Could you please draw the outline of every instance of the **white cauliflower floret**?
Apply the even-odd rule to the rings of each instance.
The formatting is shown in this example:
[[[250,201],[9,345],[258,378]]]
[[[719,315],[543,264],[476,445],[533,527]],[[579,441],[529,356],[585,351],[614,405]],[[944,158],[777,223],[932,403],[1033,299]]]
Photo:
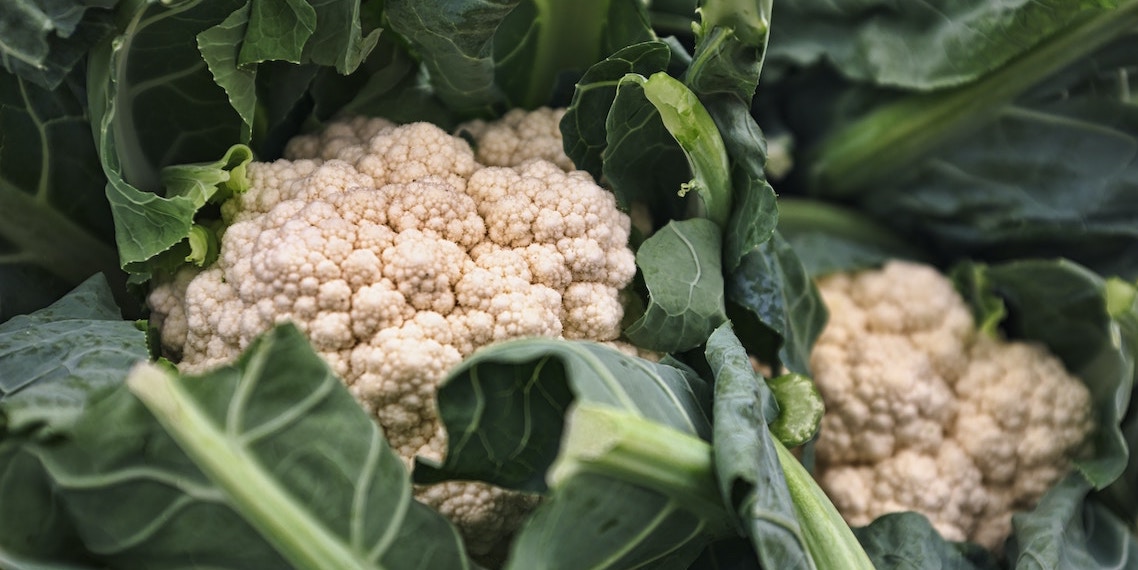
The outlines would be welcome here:
[[[583,173],[567,173],[551,163],[537,160],[514,168],[479,165],[466,142],[424,122],[397,127],[382,120],[353,119],[329,126],[322,134],[300,137],[288,144],[287,160],[249,165],[250,189],[222,206],[227,221],[218,262],[201,272],[186,271],[152,290],[150,304],[167,353],[179,357],[182,370],[198,371],[231,361],[257,336],[286,319],[296,324],[381,425],[392,446],[409,466],[416,455],[442,461],[447,438],[434,409],[437,386],[450,368],[478,348],[492,342],[527,336],[565,337],[610,341],[617,337],[622,313],[619,291],[629,284],[636,269],[628,245],[629,222],[611,195]],[[473,483],[451,483],[417,489],[418,497],[458,523],[472,552],[482,552],[513,530],[533,505],[534,498]]]
[[[418,494],[417,498],[443,512],[462,529],[468,541],[477,544],[492,544],[500,537],[510,533],[521,525],[540,500],[538,496],[512,493],[496,487],[477,482],[445,482],[426,489]]]
[[[553,163],[563,170],[574,171],[574,164],[565,153],[559,127],[560,122],[565,114],[565,109],[541,108],[533,111],[514,109],[508,112],[499,120],[492,122],[477,120],[462,124],[457,130],[471,135],[475,139],[476,157],[479,162],[488,166],[517,166],[532,159],[542,159]]]
[[[293,137],[287,144],[283,154],[286,159],[294,161],[302,159],[321,159],[346,158],[353,152],[344,150],[355,147],[362,148],[365,143],[384,130],[394,129],[397,125],[385,119],[359,116],[342,121],[331,123],[318,133]]]
[[[819,482],[851,525],[864,525],[886,513],[909,510],[920,512],[949,540],[971,540],[994,550],[1010,534],[1012,512],[1029,508],[1069,470],[1069,461],[1092,428],[1090,395],[1086,387],[1040,345],[1000,340],[976,331],[968,306],[945,277],[930,267],[895,260],[880,270],[829,276],[819,281],[819,289],[832,316],[813,351],[810,364],[827,409],[816,446]]]

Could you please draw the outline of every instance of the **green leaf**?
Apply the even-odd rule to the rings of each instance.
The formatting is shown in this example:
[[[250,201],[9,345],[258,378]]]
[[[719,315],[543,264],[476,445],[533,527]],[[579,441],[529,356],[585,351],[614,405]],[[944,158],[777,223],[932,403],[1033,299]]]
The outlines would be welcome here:
[[[1032,103],[1009,107],[982,129],[926,159],[907,176],[904,183],[887,186],[865,197],[865,209],[908,234],[924,235],[938,249],[956,257],[970,257],[995,261],[1034,256],[1065,256],[1103,272],[1138,277],[1138,164],[1133,158],[1138,144],[1138,107],[1131,101],[1082,93],[1077,92],[1069,100]],[[1102,73],[1099,67],[1107,62],[1096,59],[1093,73]],[[1138,58],[1130,55],[1128,65],[1138,64]],[[1129,42],[1128,50],[1138,49],[1138,42]]]
[[[518,4],[520,0],[470,0],[454,1],[388,0],[385,4],[385,13],[392,30],[408,41],[421,60],[438,95],[448,107],[463,115],[477,115],[488,114],[503,103],[504,96],[495,81],[495,64],[493,56],[493,38],[502,21]]]
[[[622,409],[678,431],[705,438],[710,435],[710,424],[702,409],[709,396],[701,380],[689,370],[625,355],[615,349],[594,343],[541,339],[526,339],[495,344],[477,352],[452,369],[438,393],[440,416],[450,435],[445,463],[438,467],[419,461],[415,471],[416,483],[431,483],[453,478],[471,478],[514,489],[541,493],[547,489],[545,473],[556,457],[563,434],[564,416],[572,402],[578,400]]]
[[[838,272],[849,272],[877,267],[892,259],[905,259],[929,263],[929,256],[898,235],[868,216],[854,209],[816,200],[783,197],[778,204],[778,231],[793,248],[809,275],[814,278]]]
[[[764,568],[817,568],[795,509],[794,499],[785,479],[776,447],[780,445],[766,428],[770,420],[764,412],[764,402],[771,399],[769,388],[752,369],[748,355],[728,324],[717,328],[707,342],[706,357],[715,377],[714,430],[716,472],[724,502],[730,505],[755,548]]]
[[[723,292],[724,288],[720,257],[721,232],[714,222],[701,218],[670,222],[643,243],[635,255],[649,293],[649,304],[644,313],[625,330],[625,335],[639,346],[663,352],[685,351],[703,344],[712,331],[726,320]]]
[[[4,36],[0,43],[0,64],[8,72],[48,90],[59,87],[71,70],[81,62],[90,48],[114,29],[112,9],[119,0],[10,0],[0,7],[0,28]]]
[[[193,224],[213,221],[195,218],[201,207],[175,189],[165,189],[161,172],[167,166],[216,160],[236,144],[252,144],[254,152],[283,149],[283,141],[298,129],[305,95],[318,70],[310,65],[294,66],[283,61],[298,59],[304,64],[326,62],[350,72],[376,43],[378,32],[360,36],[360,21],[347,22],[347,16],[359,17],[359,0],[322,1],[307,7],[291,3],[292,15],[277,11],[282,5],[231,0],[151,3],[140,0],[127,0],[120,8],[123,24],[119,35],[105,42],[93,52],[89,63],[90,105],[92,121],[103,169],[109,183],[106,193],[115,217],[116,238],[123,267],[145,281],[155,269],[169,269],[168,259],[151,260],[163,252],[167,258],[184,258],[188,252],[184,242]],[[294,27],[308,21],[310,9],[317,15],[316,28],[310,35],[294,35]],[[253,54],[242,54],[243,46],[252,44]]]
[[[8,72],[0,71],[0,323],[15,314],[40,308],[96,273],[102,272],[121,283],[109,211],[103,192],[104,181],[91,137],[84,106],[67,84],[50,92]],[[40,299],[42,291],[54,291],[55,295]]]
[[[715,542],[707,546],[699,558],[692,564],[691,568],[696,568],[712,570],[761,570],[756,554],[749,540],[738,538],[733,538]]]
[[[863,0],[838,5],[820,0],[804,0],[779,6],[771,30],[770,58],[773,62],[806,65],[823,59],[834,63],[843,74],[854,79],[883,85],[925,90],[967,83],[1003,65],[1056,33],[1109,7],[1122,3],[1115,0],[1091,0],[1060,2],[1035,2],[1024,0],[994,3],[981,0],[959,1],[934,0],[930,2],[897,4],[881,0]]]
[[[766,52],[771,20],[772,0],[704,0],[699,7],[700,23],[694,26],[696,44],[691,65],[685,76],[685,83],[702,98],[715,94],[727,94],[748,107],[755,93]]]
[[[812,280],[790,244],[776,232],[772,238],[744,256],[738,268],[727,277],[725,292],[730,315],[748,351],[765,363],[784,366],[790,371],[809,376],[809,354],[828,317],[828,313]]]
[[[1007,545],[1007,558],[1014,562],[1015,568],[1026,570],[1047,570],[1064,568],[1097,569],[1121,569],[1132,570],[1138,568],[1138,540],[1127,522],[1117,519],[1105,506],[1086,498],[1091,485],[1077,474],[1072,474],[1046,494],[1033,511],[1013,515],[1013,534]]]
[[[91,560],[90,554],[86,552],[40,463],[35,456],[10,441],[0,440],[0,501],[5,506],[0,512],[0,565],[7,570],[80,570],[102,568]]]
[[[750,104],[733,97],[721,95],[701,96],[723,139],[730,161],[730,176],[732,191],[732,212],[725,228],[724,251],[724,266],[727,272],[733,272],[739,265],[743,256],[770,239],[777,225],[779,215],[775,192],[768,182],[764,171],[767,152],[763,134],[750,112]]]
[[[120,385],[131,365],[147,358],[145,333],[133,323],[122,320],[107,283],[101,276],[94,276],[52,305],[34,313],[16,317],[0,325],[0,409],[0,506],[0,566],[14,569],[73,570],[90,561],[49,478],[32,450],[40,444],[49,445],[68,435],[87,408],[92,394]]]
[[[1098,427],[1092,435],[1094,454],[1091,458],[1077,458],[1074,465],[1097,488],[1101,489],[1118,478],[1126,466],[1129,452],[1119,425],[1126,414],[1135,378],[1136,344],[1133,338],[1122,338],[1117,320],[1108,312],[1107,287],[1102,278],[1083,267],[1065,260],[1025,260],[990,266],[964,264],[956,273],[964,284],[960,289],[981,303],[990,305],[995,297],[1001,299],[1007,308],[1007,317],[1000,325],[1009,337],[1041,342],[1063,362],[1068,371],[1084,382],[1090,391]]]
[[[647,98],[641,81],[633,79],[640,75],[628,75],[629,80],[616,81],[617,89],[604,125],[606,141],[602,154],[602,180],[606,181],[622,205],[640,203],[648,206],[655,226],[661,226],[669,220],[687,218],[690,209],[698,209],[698,197],[685,197],[685,189],[693,178],[686,153],[668,130],[657,108]]]
[[[967,543],[953,543],[946,540],[934,529],[926,517],[914,512],[889,513],[878,518],[867,526],[853,529],[855,534],[878,570],[922,570],[935,568],[941,570],[995,570],[1000,568],[993,554],[976,545]]]
[[[437,567],[468,568],[457,533],[442,516],[413,501],[410,480],[400,458],[388,447],[380,431],[295,327],[285,324],[259,337],[235,363],[198,376],[180,376],[171,369],[148,364],[134,368],[127,380],[130,390],[120,389],[93,403],[76,426],[74,438],[57,447],[40,446],[34,451],[49,471],[88,549],[113,566],[172,568],[191,560],[209,560],[212,567],[381,568]]]
[[[369,30],[365,33],[364,13],[366,0],[308,0],[315,13],[316,26],[310,38],[305,42],[301,61],[334,68],[341,75],[353,73],[366,60],[377,45],[381,35],[381,30],[377,28]],[[256,37],[246,41],[257,42]]]
[[[645,568],[668,570],[688,569],[705,541],[700,536],[705,530],[700,520],[681,509],[667,496],[631,483],[591,474],[581,474],[568,480],[534,512],[515,540],[506,570],[523,570],[542,568],[553,570]]]
[[[665,42],[653,41],[631,45],[621,49],[589,68],[578,82],[570,105],[560,125],[566,153],[574,162],[577,168],[590,172],[598,180],[602,174],[603,157],[609,143],[607,127],[619,80],[629,74],[647,76],[667,68],[671,57],[671,50]],[[618,199],[627,204],[631,197],[618,194]],[[652,176],[651,171],[644,171],[639,174]],[[679,151],[676,147],[669,152]],[[662,129],[662,123],[656,126]]]
[[[1138,285],[1111,278],[1106,285],[1108,311],[1118,325],[1123,349],[1133,355],[1138,354]],[[1101,493],[1103,503],[1111,507],[1116,513],[1125,518],[1138,518],[1138,454],[1131,453],[1123,474],[1109,487]],[[1122,433],[1129,449],[1135,449],[1138,445],[1138,408],[1134,401],[1133,391],[1131,405],[1121,427]],[[1135,381],[1138,381],[1138,369],[1136,369]]]
[[[124,14],[131,16],[120,36],[106,42],[93,52],[89,64],[89,97],[92,127],[107,183],[106,195],[114,215],[116,240],[122,266],[145,279],[151,275],[146,261],[184,241],[189,234],[198,207],[186,196],[163,197],[152,192],[160,189],[159,168],[170,164],[215,159],[242,137],[243,123],[208,70],[197,49],[194,37],[214,22],[223,20],[234,8],[229,2],[184,2],[171,6],[134,1],[119,7]],[[181,112],[169,113],[171,107],[181,108]],[[184,257],[186,252],[176,252],[172,255]]]
[[[69,432],[86,407],[88,397],[100,389],[120,384],[126,372],[134,363],[147,358],[145,334],[135,323],[123,321],[106,280],[100,276],[93,276],[54,304],[29,315],[18,316],[0,325],[0,367],[5,371],[0,380],[0,441],[11,434],[45,439]]]
[[[345,76],[326,68],[320,69],[309,90],[314,103],[313,116],[321,122],[337,115],[345,117],[360,115],[383,117],[400,124],[426,120],[449,130],[458,122],[418,76],[419,67],[412,57],[398,42],[399,38],[394,34],[381,34],[376,47],[352,74]]]
[[[643,3],[624,0],[586,0],[569,3],[552,0],[523,0],[503,21],[494,39],[495,78],[502,91],[507,106],[529,108],[548,105],[558,80],[566,76],[579,76],[595,63],[612,52],[629,45],[654,39]]]
[[[244,50],[242,41],[246,36],[250,20],[250,3],[235,10],[218,24],[201,32],[196,35],[196,45],[216,84],[224,89],[232,108],[240,117],[242,121],[239,142],[249,142],[252,138],[252,130],[256,112],[257,100],[256,80],[257,76],[257,65],[245,65],[241,60]]]
[[[722,138],[711,116],[695,94],[682,83],[663,72],[656,72],[646,80],[640,75],[629,75],[621,79],[618,89],[618,98],[621,86],[629,82],[637,83],[643,90],[643,95],[656,109],[664,126],[683,150],[693,177],[680,188],[680,197],[692,191],[701,205],[698,215],[710,219],[722,228],[726,227],[732,208],[732,190],[727,152]]]
[[[237,66],[245,66],[271,60],[281,60],[293,63],[301,63],[304,46],[317,27],[317,12],[306,0],[289,0],[279,1],[251,0],[237,12],[243,11],[248,15],[243,19],[248,23],[243,35],[248,39],[240,43]]]
[[[829,132],[798,159],[801,178],[808,191],[826,197],[868,201],[880,196],[873,208],[881,221],[909,228],[922,239],[928,234],[953,256],[1002,260],[1028,256],[1064,255],[1105,271],[1138,274],[1133,225],[1125,223],[1127,213],[1135,211],[1124,189],[1133,185],[1126,149],[1133,145],[1133,105],[1126,105],[1132,87],[1128,68],[1134,64],[1135,39],[1129,34],[1138,22],[1138,1],[1128,0],[1118,8],[1076,23],[979,80],[957,88],[898,98],[896,93],[880,92],[880,105]],[[809,109],[780,111],[780,116],[824,115],[808,102]],[[809,100],[786,94],[786,101]],[[1080,171],[1086,165],[1094,165],[1095,171]],[[1058,192],[1057,187],[1079,190]],[[1006,220],[1023,220],[1010,226]]]
[[[719,201],[729,205],[730,220],[713,218],[725,229],[724,266],[728,272],[734,271],[746,253],[770,238],[777,221],[776,196],[765,177],[766,147],[764,137],[750,111],[765,56],[772,6],[770,0],[708,0],[700,3],[698,11],[700,22],[693,26],[695,37],[694,55],[683,77],[684,82],[699,98],[713,119],[725,146],[730,160],[730,168],[722,168],[719,177],[731,180],[724,191],[729,197]],[[712,138],[707,132],[702,138]]]
[[[452,479],[476,479],[519,490],[550,493],[548,497],[527,522],[516,539],[507,568],[624,568],[647,564],[651,567],[684,568],[698,553],[708,535],[724,533],[726,520],[711,479],[710,425],[703,408],[709,398],[705,384],[689,370],[633,357],[597,343],[548,339],[523,339],[496,344],[479,351],[453,369],[438,394],[440,416],[450,436],[444,465],[432,466],[420,461],[415,470],[416,482],[426,483]]]

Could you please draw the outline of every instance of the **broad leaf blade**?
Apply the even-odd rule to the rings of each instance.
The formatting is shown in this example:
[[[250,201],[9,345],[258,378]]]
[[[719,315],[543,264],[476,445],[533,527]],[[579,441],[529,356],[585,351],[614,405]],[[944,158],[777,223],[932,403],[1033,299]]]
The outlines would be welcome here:
[[[771,238],[778,222],[778,209],[775,192],[766,179],[765,168],[767,151],[763,134],[750,112],[750,103],[732,97],[720,96],[706,96],[706,105],[722,137],[731,161],[732,202],[733,206],[730,218],[724,230],[724,265],[727,272],[733,272],[739,265],[744,256]]]
[[[642,244],[636,256],[649,292],[649,304],[644,314],[626,329],[625,333],[636,345],[664,352],[688,350],[702,344],[715,328],[726,320],[723,295],[723,276],[720,264],[720,230],[713,221],[697,218],[678,222],[670,222]]]
[[[502,21],[518,4],[518,0],[464,0],[457,2],[449,1],[389,0],[384,7],[392,29],[409,42],[422,60],[438,95],[448,107],[463,115],[476,115],[487,114],[504,102],[504,96],[496,84],[493,54],[493,38]]]
[[[685,488],[683,497],[672,495],[637,477],[597,469],[587,462],[561,456],[566,417],[571,408],[576,419],[582,406],[597,410],[604,415],[628,416],[654,433],[685,437],[702,456],[703,471],[677,476],[686,482],[710,479],[709,447],[703,439],[711,434],[705,411],[707,388],[691,371],[630,356],[596,343],[541,339],[526,339],[496,344],[477,352],[453,370],[439,392],[440,415],[450,435],[445,465],[433,468],[420,462],[416,469],[416,481],[429,482],[453,479],[476,479],[516,489],[544,492],[554,458],[562,462],[553,492],[522,529],[507,568],[617,568],[643,566],[684,569],[697,555],[708,535],[723,530],[722,516],[699,515],[685,507],[708,494]],[[667,456],[666,444],[656,443],[655,455]],[[568,427],[572,434],[598,425]],[[707,510],[721,512],[716,499]],[[714,486],[709,480],[710,494],[714,500]]]
[[[753,371],[748,355],[728,324],[718,328],[708,340],[706,355],[716,379],[714,413],[715,459],[720,488],[725,502],[734,509],[740,523],[750,538],[764,567],[777,568],[815,568],[779,459],[775,441],[766,427],[773,418],[768,416],[768,408],[773,397],[765,383]]]
[[[1007,555],[1019,570],[1047,570],[1061,568],[1138,570],[1138,541],[1128,523],[1117,518],[1104,506],[1087,498],[1091,485],[1077,474],[1072,474],[1046,494],[1031,512],[1013,515],[1013,535],[1007,546]]]
[[[294,327],[285,324],[260,337],[236,363],[196,377],[184,377],[153,364],[135,368],[128,380],[131,392],[119,389],[91,406],[75,430],[75,438],[61,447],[36,450],[64,497],[88,548],[113,564],[117,561],[134,566],[169,567],[178,564],[167,557],[174,543],[181,559],[207,560],[219,567],[349,567],[353,568],[468,567],[458,535],[443,517],[412,501],[410,480],[400,459],[387,445],[377,427]]]
[[[354,20],[348,24],[345,14],[359,17],[359,1],[322,2],[312,5],[296,3],[291,17],[278,17],[272,2],[254,3],[239,1],[152,3],[134,0],[121,7],[124,24],[120,34],[98,46],[89,61],[90,106],[93,128],[108,185],[107,194],[115,220],[116,238],[123,267],[143,280],[151,276],[150,260],[165,252],[176,257],[193,224],[212,220],[195,220],[201,205],[162,187],[161,170],[172,165],[216,160],[235,144],[251,144],[262,160],[276,157],[263,155],[283,148],[283,130],[295,132],[306,109],[300,102],[316,74],[314,66],[285,64],[300,57],[301,63],[332,62],[348,71],[376,44],[377,31],[363,37],[354,31],[362,24]],[[307,23],[312,12],[332,15],[309,34],[294,34],[293,22]],[[253,43],[250,54],[241,51]],[[165,259],[154,263],[164,267]]]
[[[708,397],[706,385],[689,370],[629,356],[612,348],[589,342],[573,342],[545,339],[527,339],[496,344],[477,352],[452,370],[438,394],[440,415],[450,434],[445,462],[439,469],[420,463],[415,472],[417,482],[435,482],[451,478],[472,478],[515,489],[540,492],[547,490],[545,473],[557,455],[566,412],[573,401],[580,400],[626,410],[682,432],[704,437],[710,436],[710,423],[703,411]]]
[[[686,570],[702,546],[701,534],[704,530],[700,520],[683,510],[667,497],[636,485],[597,475],[583,474],[571,478],[533,514],[516,539],[506,569],[525,570],[536,568],[575,570],[580,568],[613,569],[647,567],[665,570]]]
[[[824,59],[833,63],[848,77],[881,85],[927,90],[966,83],[998,67],[1058,31],[1105,6],[1118,5],[1117,1],[1036,2],[1028,0],[994,3],[983,0],[894,3],[883,0],[864,0],[837,5],[823,0],[806,0],[778,5],[772,26],[769,58],[772,62],[805,65]]]
[[[46,89],[56,89],[85,56],[87,51],[114,28],[112,9],[119,0],[57,0],[53,1],[9,0],[0,10],[0,27],[4,36],[0,44],[0,64],[9,72]]]
[[[147,357],[145,335],[134,323],[122,321],[105,279],[96,275],[52,305],[34,313],[16,317],[0,325],[0,411],[0,521],[0,566],[17,570],[76,570],[87,565],[91,558],[82,545],[70,519],[34,449],[69,436],[94,394],[121,384],[130,366]]]
[[[778,363],[793,372],[809,376],[809,354],[828,317],[828,313],[810,277],[793,249],[779,234],[775,233],[773,238],[747,253],[736,270],[727,277],[725,291],[730,314],[749,352],[768,364]]]
[[[41,438],[53,437],[68,432],[85,408],[92,393],[121,383],[126,371],[135,363],[147,358],[145,333],[134,323],[123,321],[105,279],[97,275],[89,279],[56,303],[31,315],[18,316],[0,325],[0,366],[5,372],[0,378],[0,439],[11,434]]]
[[[727,94],[748,107],[756,89],[766,52],[771,19],[772,0],[704,0],[699,7],[700,23],[694,27],[697,40],[691,64],[684,81],[702,97],[717,94]]]
[[[1065,256],[1104,272],[1138,277],[1138,164],[1138,108],[1133,103],[1079,93],[1072,99],[1008,108],[983,129],[921,162],[902,184],[889,185],[867,196],[865,209],[908,234],[923,235],[948,255],[997,261],[1032,256]]]
[[[7,72],[0,71],[0,323],[13,315],[37,309],[57,298],[95,273],[103,272],[113,279],[119,275],[108,206],[103,195],[104,181],[82,103],[68,85],[49,91]]]
[[[247,40],[240,43],[237,65],[242,66],[273,60],[279,60],[300,64],[304,47],[317,26],[317,12],[306,0],[285,0],[280,2],[252,1],[240,10],[248,10],[247,23],[243,36]],[[231,44],[231,48],[237,44]]]
[[[667,221],[687,217],[690,202],[698,200],[695,196],[684,198],[684,188],[693,178],[687,155],[668,129],[658,109],[646,96],[642,76],[630,75],[619,81],[604,124],[605,145],[601,157],[601,172],[622,206],[639,202],[650,209],[655,226],[659,226]]]
[[[820,201],[797,198],[784,198],[779,200],[778,231],[793,248],[809,276],[817,278],[831,273],[853,271],[877,267],[892,259],[906,259],[931,263],[929,255],[864,214],[854,209]]]
[[[595,178],[600,178],[602,171],[602,156],[608,145],[606,121],[616,96],[617,82],[629,73],[644,76],[667,69],[671,56],[671,49],[663,42],[645,42],[623,48],[591,67],[577,83],[572,102],[560,124],[566,154],[573,160],[578,169],[589,171]]]
[[[944,539],[923,515],[913,512],[893,513],[880,517],[867,526],[854,529],[854,533],[878,570],[921,570],[933,568],[941,570],[995,570],[1000,567],[992,554],[978,545],[966,543],[953,543]]]
[[[304,45],[302,61],[334,68],[339,75],[352,74],[369,56],[378,43],[381,33],[379,29],[365,29],[364,1],[360,0],[313,0],[309,2],[315,12],[316,28]]]

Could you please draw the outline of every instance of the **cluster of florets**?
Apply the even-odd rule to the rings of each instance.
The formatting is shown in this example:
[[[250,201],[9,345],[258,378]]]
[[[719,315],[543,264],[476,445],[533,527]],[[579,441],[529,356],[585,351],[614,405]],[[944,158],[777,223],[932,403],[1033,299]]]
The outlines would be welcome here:
[[[931,267],[896,260],[880,270],[828,276],[818,286],[832,317],[812,352],[811,367],[827,408],[816,449],[820,484],[851,525],[862,526],[887,513],[912,510],[926,515],[941,534],[950,540],[969,540],[996,550],[1010,533],[1012,513],[1029,509],[1069,471],[1070,460],[1093,427],[1089,390],[1041,345],[1007,341],[977,330],[969,308],[948,279]]]
[[[450,368],[482,345],[513,338],[535,336],[609,341],[619,336],[622,306],[618,295],[635,274],[634,255],[628,247],[629,218],[618,209],[613,195],[565,160],[556,163],[531,156],[535,149],[544,156],[551,143],[540,138],[554,135],[560,149],[555,114],[545,109],[534,116],[511,114],[507,123],[476,126],[488,141],[479,147],[497,166],[481,164],[466,141],[425,122],[398,126],[384,120],[358,118],[332,124],[319,134],[299,137],[288,145],[285,160],[248,165],[249,189],[222,206],[227,226],[217,262],[202,271],[185,270],[152,291],[149,302],[165,348],[189,372],[232,361],[257,336],[283,320],[295,323],[383,428],[392,446],[408,463],[417,456],[440,460],[447,441],[435,409],[435,390]],[[491,544],[525,515],[533,502],[484,485],[450,483],[420,490],[419,497],[457,522],[474,551]],[[504,150],[505,140],[520,124],[529,141]]]

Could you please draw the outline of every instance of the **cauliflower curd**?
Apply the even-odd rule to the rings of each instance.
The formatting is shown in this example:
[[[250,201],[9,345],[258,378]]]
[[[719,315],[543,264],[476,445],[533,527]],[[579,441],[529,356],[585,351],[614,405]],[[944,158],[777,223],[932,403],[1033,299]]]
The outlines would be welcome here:
[[[1069,459],[1093,427],[1088,389],[1040,345],[1000,340],[977,331],[969,308],[948,279],[929,266],[893,261],[880,270],[828,276],[817,284],[832,315],[812,354],[811,366],[827,407],[817,444],[818,481],[850,525],[863,526],[885,513],[911,510],[924,514],[943,536],[951,540],[969,540],[997,550],[1010,532],[1012,512],[1028,509],[1069,470]]]
[[[514,153],[513,160],[496,167],[479,164],[467,142],[425,122],[398,126],[381,119],[356,119],[330,125],[322,134],[294,138],[281,161],[249,164],[250,189],[222,206],[227,227],[217,262],[203,271],[186,270],[153,290],[148,300],[165,347],[186,371],[199,371],[233,360],[255,337],[283,320],[295,323],[380,424],[394,449],[409,463],[416,455],[439,460],[445,451],[445,435],[435,411],[435,389],[450,368],[483,344],[531,335],[612,341],[619,335],[622,310],[618,294],[635,275],[634,255],[628,247],[629,218],[619,210],[612,194],[594,183],[588,173],[568,171],[549,161]],[[479,484],[449,483],[419,491],[419,497],[451,518],[462,528],[472,552],[488,549],[526,514],[533,500]],[[495,133],[490,150],[503,146],[501,130],[481,125],[483,131]],[[544,110],[537,119],[556,120]]]

